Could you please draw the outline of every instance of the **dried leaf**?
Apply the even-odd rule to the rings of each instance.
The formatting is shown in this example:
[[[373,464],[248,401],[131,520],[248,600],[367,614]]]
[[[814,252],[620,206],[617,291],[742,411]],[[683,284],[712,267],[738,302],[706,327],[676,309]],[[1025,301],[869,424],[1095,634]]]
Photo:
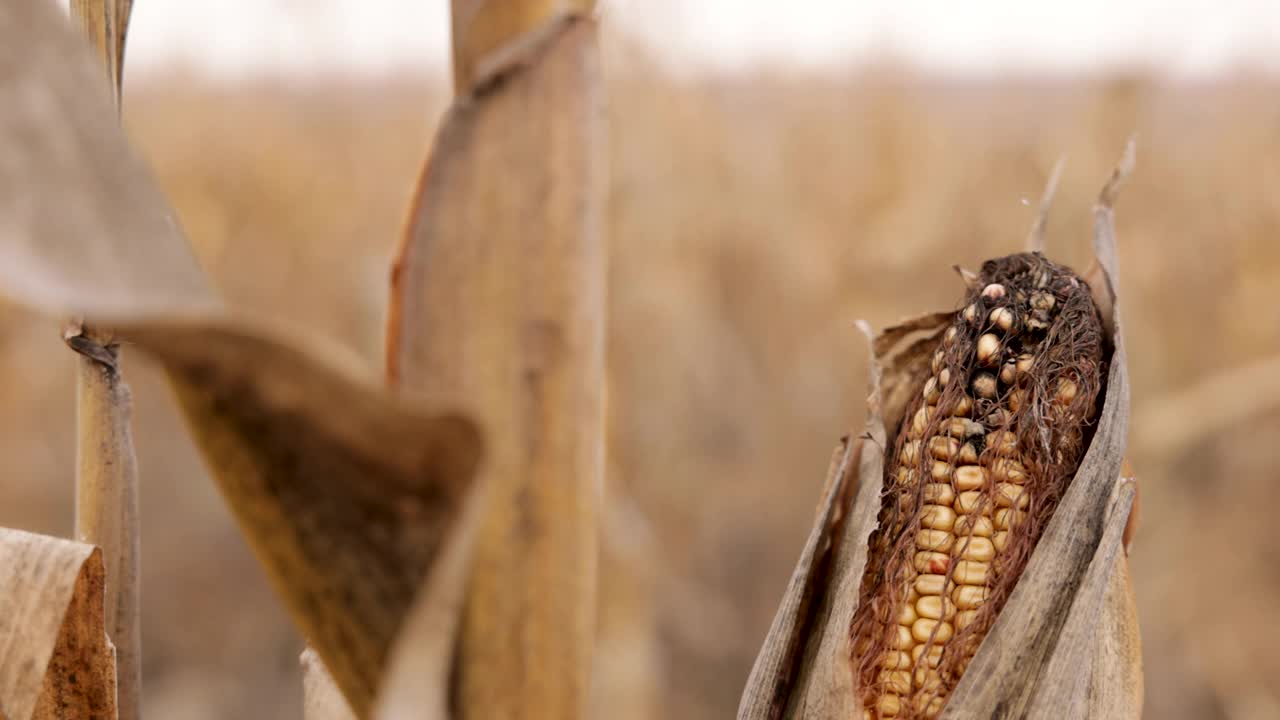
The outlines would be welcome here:
[[[300,661],[303,671],[304,705],[304,720],[355,720],[355,716],[325,667],[319,655],[312,648],[308,648],[301,654]]]
[[[68,720],[116,717],[114,653],[104,630],[103,569],[100,550],[90,545],[0,527],[0,717],[10,720]]]
[[[0,289],[15,300],[55,316],[78,315],[96,320],[210,310],[218,304],[162,194],[144,164],[131,149],[118,122],[110,90],[102,80],[102,70],[87,46],[48,0],[10,0],[0,4],[0,135],[5,149],[0,158]]]
[[[478,430],[470,420],[458,414],[425,412],[417,404],[396,399],[334,364],[335,351],[320,344],[278,339],[274,332],[226,319],[221,322],[152,322],[121,327],[137,346],[164,364],[204,457],[251,544],[295,618],[359,717],[368,717],[394,638],[469,492],[482,450]]]
[[[579,717],[585,711],[594,627],[595,509],[602,484],[605,148],[596,22],[585,17],[566,17],[536,45],[523,47],[520,62],[473,94],[459,99],[446,117],[423,177],[394,276],[388,351],[389,375],[404,390],[454,398],[493,430],[486,469],[487,510],[480,531],[462,631],[457,680],[458,709],[464,717]]]
[[[1142,683],[1136,620],[1121,541],[1133,496],[1133,482],[1119,482],[1128,414],[1128,383],[1116,292],[1113,218],[1110,204],[1130,158],[1105,189],[1096,211],[1096,252],[1103,273],[1109,335],[1113,345],[1105,398],[1094,437],[1080,467],[1013,592],[945,706],[943,718],[1001,717],[1134,718],[1140,716]],[[823,507],[746,687],[738,715],[741,720],[789,717],[847,719],[862,711],[854,691],[849,630],[866,561],[867,541],[876,526],[882,488],[885,429],[897,427],[903,416],[909,378],[917,378],[937,344],[946,316],[932,315],[887,330],[875,339],[869,417],[866,431],[840,451],[824,494]],[[1108,632],[1100,635],[1098,617]]]

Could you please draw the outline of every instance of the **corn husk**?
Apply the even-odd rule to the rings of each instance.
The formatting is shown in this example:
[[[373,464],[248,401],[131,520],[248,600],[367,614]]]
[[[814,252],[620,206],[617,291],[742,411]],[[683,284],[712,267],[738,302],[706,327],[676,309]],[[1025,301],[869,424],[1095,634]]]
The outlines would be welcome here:
[[[1136,617],[1122,540],[1136,488],[1131,479],[1120,478],[1129,412],[1129,389],[1117,291],[1113,205],[1117,189],[1132,164],[1132,146],[1095,206],[1095,253],[1099,274],[1089,279],[1111,340],[1109,374],[1095,434],[1081,464],[1010,597],[945,706],[943,718],[1139,718],[1141,710],[1142,680]],[[845,438],[835,452],[815,523],[747,683],[738,713],[739,720],[775,718],[848,719],[863,711],[855,692],[849,629],[867,559],[867,540],[876,526],[884,474],[883,447],[891,446],[886,428],[898,428],[915,380],[927,365],[952,314],[938,312],[887,329],[873,338],[867,426],[860,435]]]
[[[101,551],[90,545],[0,527],[0,716],[9,720],[69,720],[92,717],[110,719],[116,718],[115,653],[104,628],[104,571]]]

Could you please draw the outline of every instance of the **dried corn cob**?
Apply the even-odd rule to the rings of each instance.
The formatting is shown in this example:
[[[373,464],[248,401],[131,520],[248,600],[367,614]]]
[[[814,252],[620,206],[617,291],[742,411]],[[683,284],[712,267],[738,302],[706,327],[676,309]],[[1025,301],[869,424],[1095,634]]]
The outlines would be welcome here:
[[[1034,252],[986,262],[938,347],[896,437],[887,448],[883,501],[852,625],[855,681],[867,718],[936,717],[1007,598],[1078,465],[1086,445],[1103,376],[1103,327],[1087,286],[1072,272]]]

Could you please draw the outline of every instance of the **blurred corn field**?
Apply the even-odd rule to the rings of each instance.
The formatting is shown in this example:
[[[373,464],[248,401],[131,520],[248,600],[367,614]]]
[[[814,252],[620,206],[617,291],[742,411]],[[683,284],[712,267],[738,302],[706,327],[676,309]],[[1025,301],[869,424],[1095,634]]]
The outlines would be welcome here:
[[[1145,75],[1082,79],[939,80],[889,66],[843,73],[670,77],[639,50],[616,41],[606,48],[612,134],[608,482],[635,500],[616,523],[629,567],[603,567],[601,631],[613,647],[596,672],[643,678],[641,696],[625,703],[635,717],[718,718],[730,716],[808,528],[837,436],[863,423],[866,352],[853,320],[884,326],[900,314],[947,306],[961,293],[951,268],[1020,249],[1044,178],[1060,154],[1069,157],[1047,236],[1050,254],[1081,267],[1088,251],[1089,205],[1131,131],[1139,137],[1141,164],[1120,201],[1119,236],[1134,403],[1130,457],[1143,485],[1142,524],[1131,558],[1143,629],[1148,717],[1247,720],[1280,717],[1280,626],[1272,622],[1280,580],[1280,529],[1273,523],[1271,482],[1279,462],[1280,397],[1264,402],[1226,379],[1223,392],[1195,392],[1202,385],[1280,355],[1280,125],[1280,92],[1264,77],[1177,86]],[[302,331],[337,338],[355,349],[375,373],[381,362],[387,270],[432,130],[450,96],[445,78],[346,80],[321,87],[265,81],[232,86],[176,74],[127,84],[124,122],[179,213],[202,261],[237,310],[285,318]],[[159,373],[130,354],[142,494],[146,714],[175,719],[300,716],[299,641],[187,439]],[[67,536],[73,472],[71,356],[49,322],[9,309],[0,314],[0,453],[0,525]],[[656,640],[627,628],[657,622]]]

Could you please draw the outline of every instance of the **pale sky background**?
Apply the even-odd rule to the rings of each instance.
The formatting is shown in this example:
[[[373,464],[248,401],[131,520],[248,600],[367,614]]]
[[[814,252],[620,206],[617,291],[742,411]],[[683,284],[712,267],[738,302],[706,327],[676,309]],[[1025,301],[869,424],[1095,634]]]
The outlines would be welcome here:
[[[873,2],[844,0],[602,0],[606,21],[631,33],[673,67],[730,68],[762,64],[812,66],[852,63],[890,53],[928,70],[963,73],[1014,71],[1078,72],[1125,66],[1156,67],[1178,76],[1202,76],[1246,67],[1280,73],[1280,0],[884,0]],[[130,71],[140,73],[177,66],[233,77],[260,73],[285,74],[341,69],[359,74],[419,68],[441,69],[447,57],[448,0],[136,0],[129,44]]]

